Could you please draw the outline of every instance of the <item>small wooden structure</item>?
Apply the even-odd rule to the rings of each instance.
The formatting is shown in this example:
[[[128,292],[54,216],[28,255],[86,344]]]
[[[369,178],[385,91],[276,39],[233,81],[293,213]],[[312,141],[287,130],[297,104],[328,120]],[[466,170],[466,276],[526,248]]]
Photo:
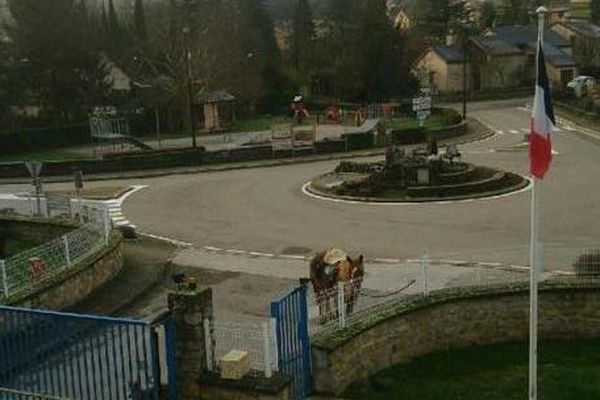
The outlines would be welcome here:
[[[235,120],[235,97],[229,93],[223,90],[215,91],[209,91],[205,89],[201,89],[196,95],[194,99],[195,104],[201,106],[202,108],[204,120],[204,132],[219,132],[224,131],[228,128],[228,124]]]
[[[250,367],[248,354],[246,351],[236,350],[231,350],[219,359],[219,366],[221,379],[225,379],[240,380],[247,374],[250,372]]]

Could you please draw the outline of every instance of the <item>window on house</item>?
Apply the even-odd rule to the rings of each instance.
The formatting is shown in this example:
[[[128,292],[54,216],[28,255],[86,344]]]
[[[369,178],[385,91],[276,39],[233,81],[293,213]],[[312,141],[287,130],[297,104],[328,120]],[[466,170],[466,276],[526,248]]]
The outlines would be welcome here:
[[[562,70],[561,71],[561,82],[562,84],[566,84],[571,81],[574,77],[574,73],[573,69],[564,69]]]

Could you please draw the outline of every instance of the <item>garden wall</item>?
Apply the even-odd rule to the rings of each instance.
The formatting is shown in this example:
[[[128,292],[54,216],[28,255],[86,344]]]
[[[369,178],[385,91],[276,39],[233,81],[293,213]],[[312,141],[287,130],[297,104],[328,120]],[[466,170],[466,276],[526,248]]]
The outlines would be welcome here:
[[[123,269],[123,259],[122,236],[117,231],[113,231],[108,246],[103,246],[77,263],[57,274],[12,295],[6,299],[7,304],[32,308],[38,308],[60,310],[74,305],[80,302],[88,296],[96,289],[108,282]],[[51,241],[78,227],[73,222],[56,220],[32,220],[21,217],[9,217],[5,216],[0,219],[0,236],[6,236],[29,242],[43,243]]]
[[[434,292],[428,297],[419,296],[389,305],[385,309],[353,322],[344,330],[318,337],[313,340],[312,351],[313,378],[316,391],[320,393],[340,394],[352,383],[365,379],[382,370],[432,352],[510,341],[522,341],[528,337],[529,305],[528,285],[463,289],[451,289]],[[541,287],[539,302],[539,335],[545,339],[591,338],[600,336],[600,282],[592,284],[575,284]]]
[[[10,298],[9,305],[19,306],[28,308],[60,310],[73,306],[81,302],[95,290],[99,288],[116,276],[123,268],[123,256],[122,239],[119,234],[114,234],[109,247],[104,247],[96,253],[86,258],[77,265],[50,279],[30,292],[20,293],[18,298]]]
[[[246,147],[208,152],[203,147],[158,151],[142,151],[111,155],[101,159],[68,160],[64,161],[45,161],[41,176],[71,176],[75,170],[81,170],[85,175],[171,168],[180,167],[190,167],[226,163],[265,160],[276,158],[292,157],[292,151],[279,151],[273,154],[271,145]],[[317,154],[328,154],[341,152],[375,148],[377,143],[384,146],[389,140],[376,141],[374,133],[345,134],[342,139],[324,140],[315,143],[314,149],[304,149],[295,151],[294,156]],[[391,142],[396,144],[415,143],[426,141],[425,131],[417,129],[408,131],[399,131],[391,134]],[[28,178],[29,174],[23,163],[0,163],[0,178]],[[448,127],[429,131],[439,140],[462,135],[467,132],[467,123],[462,123]]]

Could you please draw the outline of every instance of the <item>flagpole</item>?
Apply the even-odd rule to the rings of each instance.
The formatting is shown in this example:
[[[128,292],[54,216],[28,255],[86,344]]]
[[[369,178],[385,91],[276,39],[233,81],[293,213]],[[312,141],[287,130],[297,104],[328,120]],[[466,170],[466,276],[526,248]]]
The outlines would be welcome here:
[[[529,400],[537,400],[537,343],[538,313],[538,300],[539,258],[539,177],[533,176],[531,195],[530,261],[530,302],[529,357]],[[536,66],[539,65],[540,49],[543,45],[544,27],[544,18],[547,11],[546,7],[539,7],[536,11],[538,18],[538,41],[541,45],[537,47],[536,62]],[[539,68],[536,67],[536,91],[539,80]]]

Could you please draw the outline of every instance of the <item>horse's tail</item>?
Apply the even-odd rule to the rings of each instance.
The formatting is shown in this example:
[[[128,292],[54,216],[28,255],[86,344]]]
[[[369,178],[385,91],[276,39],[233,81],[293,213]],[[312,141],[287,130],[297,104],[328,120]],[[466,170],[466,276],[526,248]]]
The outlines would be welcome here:
[[[314,282],[317,278],[317,274],[319,270],[323,265],[326,252],[322,251],[314,255],[310,262],[309,267],[309,275],[311,282],[315,283]]]

